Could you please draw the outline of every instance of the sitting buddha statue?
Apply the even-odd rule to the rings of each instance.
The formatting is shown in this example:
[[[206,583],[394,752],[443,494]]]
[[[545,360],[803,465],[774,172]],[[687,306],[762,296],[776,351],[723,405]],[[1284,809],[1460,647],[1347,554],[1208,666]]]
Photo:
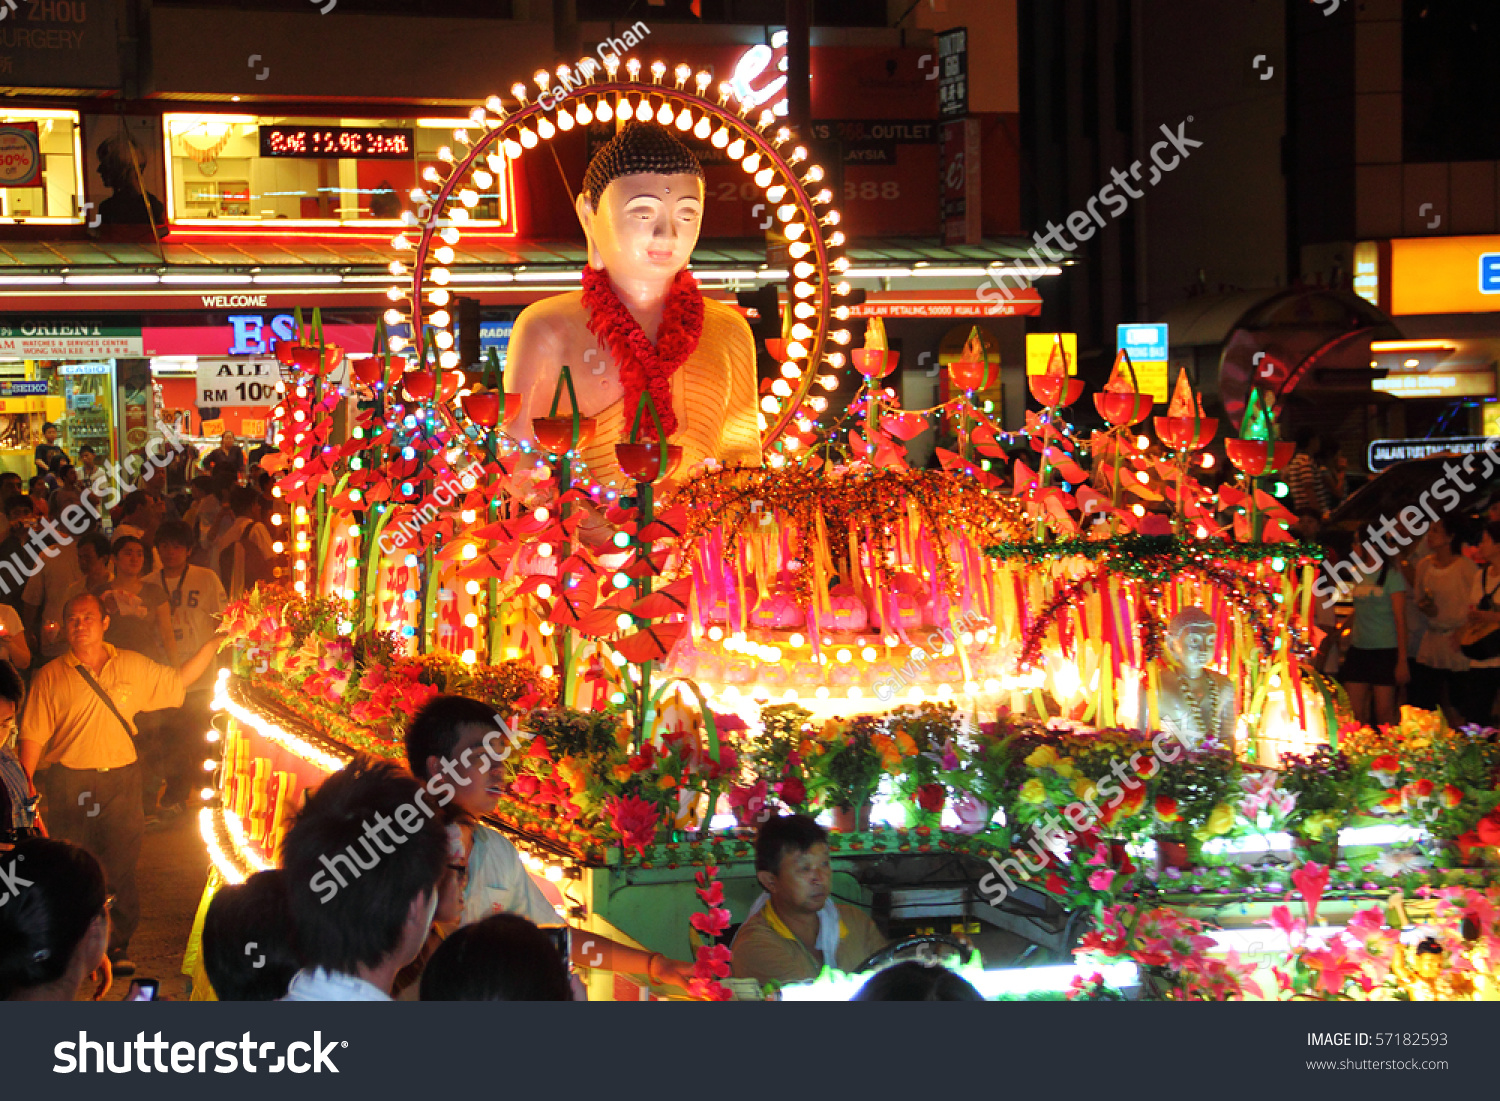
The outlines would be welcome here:
[[[1167,646],[1170,663],[1163,669],[1160,684],[1159,727],[1191,749],[1203,747],[1208,742],[1234,751],[1237,713],[1234,685],[1230,678],[1207,667],[1214,654],[1218,629],[1213,619],[1199,608],[1189,607],[1178,612],[1169,623],[1167,630]]]
[[[704,172],[691,150],[666,128],[654,123],[631,123],[622,128],[590,161],[574,205],[588,244],[581,290],[548,297],[525,308],[514,325],[505,374],[505,389],[522,398],[511,432],[519,440],[534,441],[532,420],[550,413],[562,365],[569,366],[581,416],[595,419],[595,434],[579,451],[591,478],[618,493],[631,485],[616,463],[615,444],[627,441],[643,390],[650,393],[669,442],[683,447],[678,478],[709,457],[728,465],[761,466],[755,344],[747,321],[730,306],[704,298],[687,266],[699,236],[704,208]],[[655,439],[655,427],[646,414],[638,439]],[[565,390],[557,413],[572,412]]]

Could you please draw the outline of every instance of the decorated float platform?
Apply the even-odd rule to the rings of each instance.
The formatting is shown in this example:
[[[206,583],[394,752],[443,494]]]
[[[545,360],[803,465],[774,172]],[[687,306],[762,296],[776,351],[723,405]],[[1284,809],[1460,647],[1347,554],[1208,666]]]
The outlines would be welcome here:
[[[1294,541],[1278,475],[1291,458],[1275,427],[1278,393],[1254,390],[1235,427],[1206,415],[1185,371],[1162,414],[1123,354],[1092,404],[1098,428],[1076,425],[1085,387],[1060,345],[1030,388],[1024,431],[1004,431],[992,409],[999,358],[978,329],[947,368],[950,398],[934,409],[904,410],[884,382],[899,364],[876,319],[855,348],[841,229],[821,172],[769,108],[700,72],[631,60],[559,69],[568,98],[545,97],[552,73],[486,102],[411,195],[423,210],[393,242],[391,307],[368,354],[327,344],[317,310],[276,350],[283,372],[275,415],[280,577],[229,610],[235,660],[220,680],[200,827],[214,867],[208,891],[275,863],[280,838],[307,790],[361,752],[400,760],[404,725],[440,692],[479,698],[521,736],[492,817],[574,929],[695,961],[695,998],[763,997],[729,976],[729,934],[750,910],[755,826],[779,808],[818,815],[830,825],[836,898],[869,907],[890,934],[962,956],[988,935],[1009,937],[1011,966],[966,966],[992,997],[1485,997],[1500,932],[1494,871],[1500,828],[1495,735],[1412,710],[1384,731],[1353,724],[1340,689],[1312,668],[1321,550]],[[579,407],[570,364],[560,366],[549,412],[521,424],[515,365],[460,363],[446,268],[470,208],[512,161],[574,127],[629,118],[692,136],[736,159],[776,212],[791,257],[782,338],[765,343],[774,370],[752,396],[762,439],[758,462],[685,461],[647,388],[612,440]],[[903,442],[934,425],[952,434],[934,469],[911,469]],[[643,978],[599,969],[587,976],[591,997],[650,997]],[[848,978],[829,977],[784,996],[846,997]],[[603,453],[613,478],[587,465]]]

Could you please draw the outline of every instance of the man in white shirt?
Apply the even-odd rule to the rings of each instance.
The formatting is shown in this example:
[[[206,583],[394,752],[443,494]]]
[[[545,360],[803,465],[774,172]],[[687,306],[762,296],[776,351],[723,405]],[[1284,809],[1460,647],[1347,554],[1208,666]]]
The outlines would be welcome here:
[[[262,499],[257,491],[247,486],[238,486],[230,493],[229,506],[235,519],[214,544],[209,563],[218,573],[231,600],[236,600],[258,583],[270,580],[273,545],[269,532],[259,517]]]
[[[388,1001],[396,975],[421,949],[438,904],[439,888],[449,861],[447,831],[439,818],[424,810],[425,791],[411,775],[394,763],[360,756],[310,794],[284,838],[281,851],[296,942],[305,966],[292,978],[285,1001]]]
[[[228,599],[217,575],[208,569],[189,564],[193,541],[193,530],[183,521],[167,521],[157,531],[157,548],[163,564],[161,569],[146,578],[166,591],[177,654],[190,654],[215,634]],[[160,720],[166,787],[160,796],[161,816],[167,821],[183,812],[192,793],[204,733],[209,729],[215,670],[211,667],[187,687],[183,706],[162,714]]]

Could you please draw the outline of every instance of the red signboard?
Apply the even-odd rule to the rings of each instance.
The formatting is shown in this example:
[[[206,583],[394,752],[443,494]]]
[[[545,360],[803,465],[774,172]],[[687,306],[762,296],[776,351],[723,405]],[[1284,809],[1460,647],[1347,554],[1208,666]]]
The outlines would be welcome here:
[[[977,119],[967,118],[942,123],[940,172],[942,229],[944,243],[948,245],[975,245],[981,242],[980,173],[981,163],[979,123]]]
[[[41,183],[43,160],[40,152],[38,126],[36,122],[0,124],[0,188],[36,187]]]

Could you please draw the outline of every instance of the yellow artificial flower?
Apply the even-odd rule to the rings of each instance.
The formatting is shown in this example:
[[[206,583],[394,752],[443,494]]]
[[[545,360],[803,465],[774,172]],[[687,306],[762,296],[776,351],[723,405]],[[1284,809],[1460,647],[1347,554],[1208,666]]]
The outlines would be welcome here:
[[[918,749],[914,740],[904,731],[896,731],[896,744],[900,751],[901,756],[908,757],[915,757],[918,753]]]
[[[569,786],[574,792],[583,792],[588,787],[588,772],[582,761],[570,754],[557,761],[556,772]]]
[[[1234,810],[1229,804],[1219,803],[1211,812],[1207,820],[1204,824],[1193,831],[1194,837],[1202,843],[1227,833],[1232,829],[1234,821]]]
[[[1064,778],[1070,779],[1076,776],[1076,771],[1071,758],[1061,758],[1053,767],[1056,772]]]
[[[1047,798],[1047,794],[1045,786],[1039,779],[1033,778],[1026,781],[1020,789],[1020,797],[1023,801],[1034,804],[1039,804],[1045,802]]]
[[[1338,816],[1330,812],[1317,812],[1304,820],[1302,828],[1308,838],[1315,841],[1321,840],[1325,832],[1331,827],[1337,829],[1339,822]]]
[[[1024,762],[1027,766],[1033,769],[1051,767],[1057,762],[1057,756],[1055,750],[1050,745],[1042,745],[1034,749]]]
[[[1078,798],[1086,803],[1093,802],[1095,795],[1095,784],[1087,778],[1079,776],[1075,779],[1073,785],[1073,792]]]
[[[626,764],[622,764],[612,767],[611,774],[614,780],[622,783],[628,781],[633,774],[633,770]]]

